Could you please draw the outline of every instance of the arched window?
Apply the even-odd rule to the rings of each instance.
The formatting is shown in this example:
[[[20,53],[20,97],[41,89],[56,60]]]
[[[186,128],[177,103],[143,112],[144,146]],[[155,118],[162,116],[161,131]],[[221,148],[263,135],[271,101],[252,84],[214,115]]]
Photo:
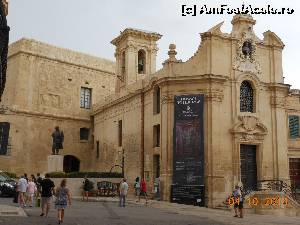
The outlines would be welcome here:
[[[253,108],[254,103],[253,90],[251,83],[247,81],[243,81],[241,84],[240,89],[240,112],[253,112],[254,110],[254,106]]]
[[[138,74],[145,74],[145,67],[146,55],[144,50],[139,50],[138,53]]]

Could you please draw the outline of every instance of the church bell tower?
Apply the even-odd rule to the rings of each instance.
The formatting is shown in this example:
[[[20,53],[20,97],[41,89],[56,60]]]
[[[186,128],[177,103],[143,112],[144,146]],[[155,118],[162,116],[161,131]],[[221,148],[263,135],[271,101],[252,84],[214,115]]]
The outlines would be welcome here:
[[[150,74],[155,73],[156,69],[156,56],[158,48],[156,42],[163,36],[158,33],[135,29],[131,28],[127,28],[117,37],[110,42],[116,46],[115,56],[116,58],[116,76],[117,74],[116,91],[119,92],[123,88],[134,83]]]

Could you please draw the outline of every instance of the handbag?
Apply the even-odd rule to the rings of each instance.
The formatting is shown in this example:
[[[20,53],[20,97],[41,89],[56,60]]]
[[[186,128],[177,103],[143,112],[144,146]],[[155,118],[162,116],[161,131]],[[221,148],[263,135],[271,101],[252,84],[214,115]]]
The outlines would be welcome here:
[[[39,197],[37,198],[36,199],[35,206],[38,207],[40,207],[41,203],[41,199]]]

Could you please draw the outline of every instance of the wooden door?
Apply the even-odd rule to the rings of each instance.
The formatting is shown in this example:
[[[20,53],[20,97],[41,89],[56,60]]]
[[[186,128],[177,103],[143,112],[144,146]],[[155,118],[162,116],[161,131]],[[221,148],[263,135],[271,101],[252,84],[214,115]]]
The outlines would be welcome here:
[[[241,146],[240,144],[240,150],[241,170],[241,180],[243,184],[244,190],[256,190],[257,186],[257,173],[256,154],[256,146],[254,145],[246,145],[242,144]]]

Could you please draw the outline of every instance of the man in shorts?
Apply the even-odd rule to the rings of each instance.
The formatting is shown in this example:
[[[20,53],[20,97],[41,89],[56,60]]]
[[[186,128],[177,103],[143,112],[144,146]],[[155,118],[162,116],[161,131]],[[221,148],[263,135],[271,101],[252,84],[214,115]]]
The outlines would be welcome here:
[[[40,184],[42,189],[41,194],[41,198],[42,214],[41,212],[40,216],[48,216],[48,212],[49,212],[52,199],[52,195],[54,194],[54,187],[55,187],[54,183],[50,178],[49,174],[46,174],[45,177],[46,178],[42,180]]]
[[[243,218],[243,199],[240,187],[237,185],[236,184],[235,189],[233,193],[234,199],[234,206],[235,216],[233,217],[238,217]],[[240,214],[240,216],[238,216],[238,215],[238,210]]]

